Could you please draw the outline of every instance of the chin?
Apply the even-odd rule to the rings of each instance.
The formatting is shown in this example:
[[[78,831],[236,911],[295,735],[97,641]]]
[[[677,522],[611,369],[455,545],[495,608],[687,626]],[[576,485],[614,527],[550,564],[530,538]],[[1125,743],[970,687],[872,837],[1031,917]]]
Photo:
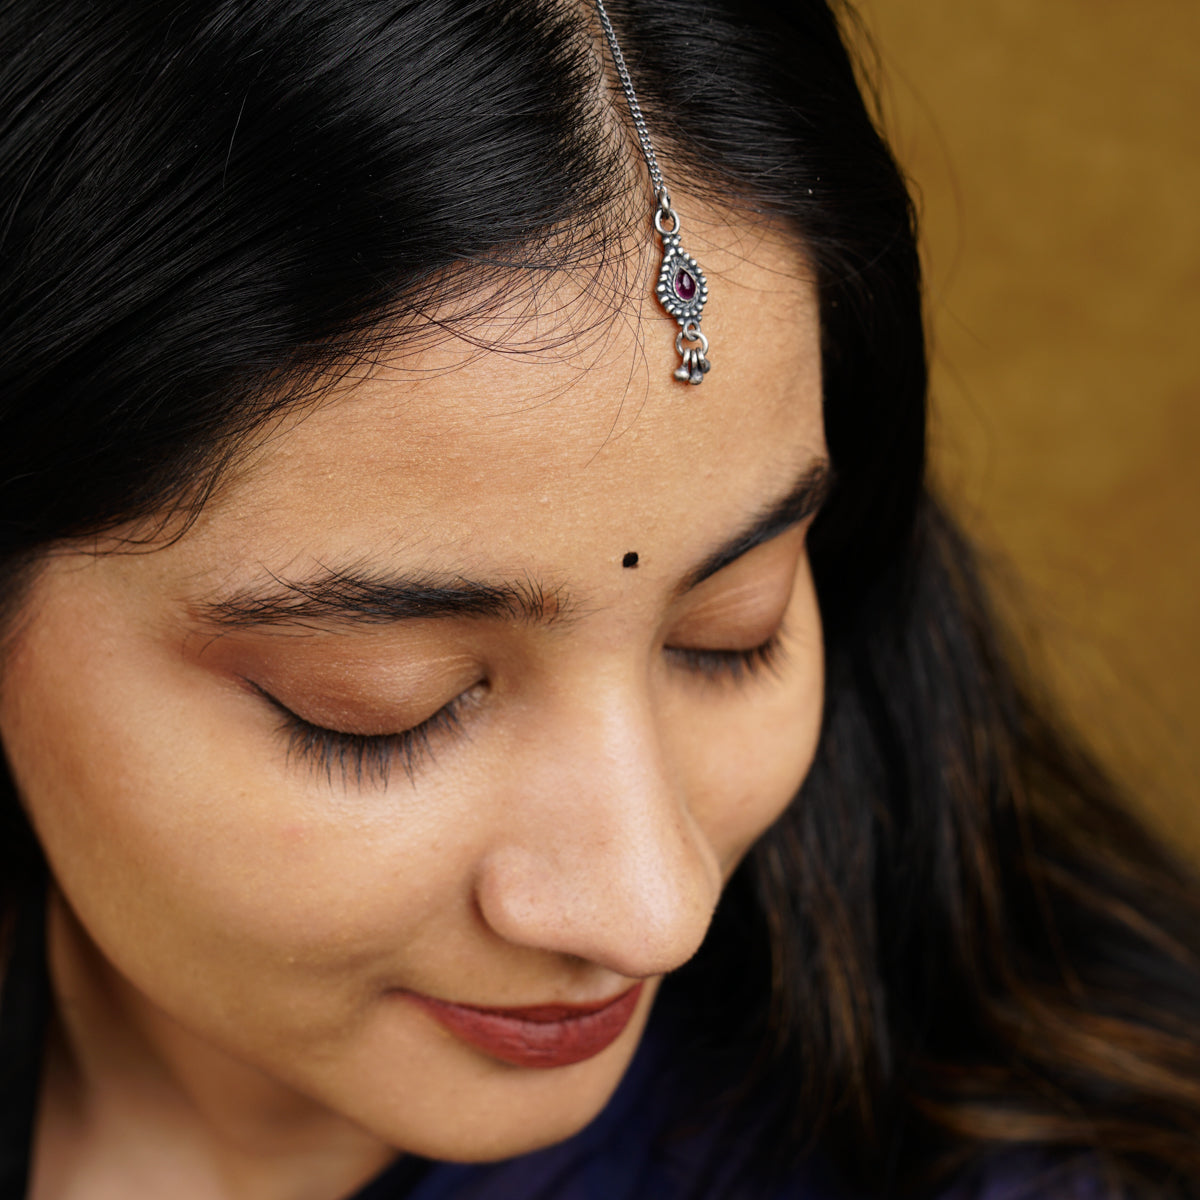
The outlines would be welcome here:
[[[412,1094],[404,1097],[403,1112],[356,1113],[357,1122],[375,1136],[402,1151],[445,1162],[482,1163],[505,1160],[548,1147],[574,1136],[601,1113],[623,1078],[638,1042],[630,1037],[628,1045],[615,1045],[598,1057],[563,1068],[531,1070],[490,1062],[456,1086],[413,1090],[424,1099],[414,1107]]]
[[[586,1112],[573,1115],[573,1119],[565,1120],[557,1113],[553,1119],[539,1120],[535,1114],[523,1119],[520,1112],[510,1113],[504,1127],[498,1128],[494,1122],[462,1125],[455,1129],[438,1130],[425,1147],[406,1145],[403,1150],[439,1161],[469,1164],[497,1162],[525,1155],[565,1141],[582,1130],[605,1107],[601,1104]]]

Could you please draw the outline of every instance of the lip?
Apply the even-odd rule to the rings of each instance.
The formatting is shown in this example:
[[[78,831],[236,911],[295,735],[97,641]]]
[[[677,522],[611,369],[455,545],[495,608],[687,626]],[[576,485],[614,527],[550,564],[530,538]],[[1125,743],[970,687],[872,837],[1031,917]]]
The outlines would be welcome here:
[[[491,1057],[515,1066],[542,1069],[565,1066],[594,1057],[614,1042],[629,1024],[644,985],[640,982],[614,997],[592,1004],[552,1004],[521,1007],[484,1007],[453,1003],[409,991],[403,994],[450,1032]]]

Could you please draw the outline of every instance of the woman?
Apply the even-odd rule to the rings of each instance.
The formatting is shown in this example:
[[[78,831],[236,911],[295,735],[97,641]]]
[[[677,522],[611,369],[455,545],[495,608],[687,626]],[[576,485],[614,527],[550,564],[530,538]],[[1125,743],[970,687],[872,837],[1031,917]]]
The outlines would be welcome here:
[[[863,106],[835,18],[824,4],[614,3],[612,46],[591,7],[534,0],[289,0],[162,6],[123,2],[3,8],[3,503],[7,972],[3,1005],[5,1196],[240,1198],[590,1196],[1187,1195],[1200,1162],[1200,979],[1192,882],[1117,807],[1102,776],[1050,726],[1000,648],[965,545],[922,483],[924,368],[917,260],[908,195]],[[651,213],[696,256],[686,299],[708,298],[703,336],[659,307]],[[657,209],[630,114],[636,97],[673,198]],[[625,97],[615,47],[634,65]]]

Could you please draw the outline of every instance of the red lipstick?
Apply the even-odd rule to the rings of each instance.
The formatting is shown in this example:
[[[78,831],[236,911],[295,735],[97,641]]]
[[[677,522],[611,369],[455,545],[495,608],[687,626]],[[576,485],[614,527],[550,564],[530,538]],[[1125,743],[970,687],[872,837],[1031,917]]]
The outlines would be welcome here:
[[[641,983],[612,998],[589,1005],[555,1004],[507,1008],[474,1006],[439,1000],[416,993],[404,993],[450,1032],[492,1057],[516,1066],[531,1068],[550,1068],[564,1066],[591,1058],[609,1046],[625,1029],[636,1007],[642,988]]]

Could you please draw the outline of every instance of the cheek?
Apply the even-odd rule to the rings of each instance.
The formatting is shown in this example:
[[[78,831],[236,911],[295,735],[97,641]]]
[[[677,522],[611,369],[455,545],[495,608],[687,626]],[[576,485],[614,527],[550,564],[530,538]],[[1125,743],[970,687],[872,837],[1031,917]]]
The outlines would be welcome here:
[[[448,845],[445,804],[421,803],[400,793],[383,798],[342,794],[288,763],[268,716],[240,691],[217,689],[197,671],[153,650],[109,654],[103,629],[56,623],[52,641],[33,628],[9,667],[0,718],[14,776],[59,885],[104,956],[147,993],[184,1005],[192,980],[203,977],[206,992],[238,993],[253,979],[255,996],[286,988],[293,1006],[333,989],[367,991],[392,981],[399,957],[427,960],[425,943],[441,945],[440,924],[453,912],[471,847],[460,822],[454,845]]]
[[[820,732],[824,691],[824,660],[821,625],[811,578],[805,569],[798,580],[785,625],[784,651],[773,676],[750,681],[744,693],[726,705],[710,705],[691,712],[675,751],[690,767],[693,784],[692,814],[708,836],[727,878],[754,841],[782,814],[797,792],[812,764]]]

